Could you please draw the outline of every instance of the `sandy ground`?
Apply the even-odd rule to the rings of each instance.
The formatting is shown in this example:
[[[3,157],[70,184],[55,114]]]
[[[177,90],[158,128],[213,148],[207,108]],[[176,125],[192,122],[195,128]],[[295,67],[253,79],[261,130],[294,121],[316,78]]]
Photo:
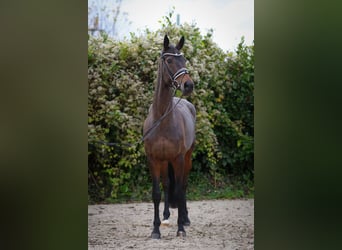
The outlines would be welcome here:
[[[171,214],[170,219],[170,226],[160,226],[161,236],[160,240],[151,239],[153,215],[153,203],[138,203],[106,205],[88,205],[88,249],[94,250],[107,249],[201,249],[254,249],[254,199],[247,200],[221,200],[199,201],[188,201],[188,209],[191,225],[185,228],[187,235],[186,237],[176,237],[177,225],[177,209],[170,209]],[[162,214],[164,205],[161,201],[160,208],[160,215],[162,220]]]

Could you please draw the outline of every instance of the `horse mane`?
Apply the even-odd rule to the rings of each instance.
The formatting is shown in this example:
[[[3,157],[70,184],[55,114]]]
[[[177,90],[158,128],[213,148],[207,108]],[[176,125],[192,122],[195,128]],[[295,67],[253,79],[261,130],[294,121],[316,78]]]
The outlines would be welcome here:
[[[157,77],[155,83],[155,89],[153,99],[153,103],[156,103],[157,103],[157,99],[159,96],[161,89],[161,87],[163,79],[163,63],[161,58],[159,58],[158,63]],[[153,104],[152,104],[150,108],[150,110],[153,109]]]

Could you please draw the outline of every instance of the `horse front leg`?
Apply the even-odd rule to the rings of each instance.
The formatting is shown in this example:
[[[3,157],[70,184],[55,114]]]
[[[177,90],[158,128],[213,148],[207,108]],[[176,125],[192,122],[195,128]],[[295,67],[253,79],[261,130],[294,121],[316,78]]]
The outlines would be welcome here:
[[[188,185],[188,178],[190,171],[192,167],[192,154],[194,147],[194,143],[189,150],[187,152],[185,156],[185,161],[184,178],[184,192],[185,200],[186,214],[184,224],[184,226],[190,226],[190,220],[188,216],[188,212],[186,202],[187,204],[186,197],[186,193]]]
[[[153,230],[151,235],[152,239],[160,239],[161,235],[160,232],[160,228],[159,230],[161,223],[159,213],[159,205],[161,200],[160,181],[160,175],[162,170],[163,172],[163,169],[167,168],[167,162],[161,161],[150,161],[150,170],[152,177],[152,197],[154,205],[154,213]]]
[[[151,236],[154,239],[160,239],[160,232],[159,228],[161,223],[159,215],[159,206],[161,198],[161,194],[159,186],[160,178],[155,176],[152,181],[153,184],[152,189],[152,198],[154,205],[154,213],[153,230]]]
[[[173,163],[174,168],[175,180],[175,196],[177,201],[178,213],[178,218],[177,223],[178,225],[177,236],[186,236],[186,233],[184,227],[187,215],[186,208],[185,192],[184,171],[184,156],[180,155]]]
[[[176,180],[176,193],[178,201],[177,203],[178,205],[178,218],[177,223],[178,225],[177,236],[186,236],[186,231],[185,233],[184,225],[186,225],[187,218],[187,214],[186,203],[185,194],[182,181],[178,182]],[[178,188],[177,186],[178,184]]]
[[[161,171],[162,178],[162,182],[164,193],[164,206],[163,219],[161,223],[163,225],[168,226],[169,224],[169,220],[168,220],[170,216],[169,203],[169,192],[170,187],[169,185],[170,183],[168,171],[168,166],[162,168],[162,173]]]
[[[159,215],[159,206],[161,198],[160,186],[160,166],[161,165],[156,162],[150,161],[150,170],[152,178],[152,198],[154,205],[154,211],[153,230],[150,237],[153,239],[160,239],[160,232],[159,228],[161,223]]]
[[[184,195],[185,199],[184,197],[185,203],[185,213],[184,226],[190,226],[191,223],[189,218],[188,216],[187,203],[186,196],[187,182],[184,188]]]

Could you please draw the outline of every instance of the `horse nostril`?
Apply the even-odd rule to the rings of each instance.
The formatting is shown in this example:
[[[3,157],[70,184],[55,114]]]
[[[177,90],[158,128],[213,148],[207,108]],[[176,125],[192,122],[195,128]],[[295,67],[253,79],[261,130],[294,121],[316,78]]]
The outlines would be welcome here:
[[[184,88],[187,90],[192,90],[193,88],[193,84],[191,82],[187,81],[184,83]]]

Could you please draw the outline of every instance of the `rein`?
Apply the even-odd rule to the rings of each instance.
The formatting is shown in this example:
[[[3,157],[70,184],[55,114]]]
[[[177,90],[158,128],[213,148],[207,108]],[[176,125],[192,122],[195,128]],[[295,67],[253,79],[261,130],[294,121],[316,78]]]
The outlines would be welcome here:
[[[181,100],[183,95],[182,95],[174,106],[167,112],[162,115],[158,120],[154,122],[152,126],[147,131],[143,136],[138,143],[139,143],[143,142],[152,130],[156,128],[156,127],[160,125],[160,124],[167,116],[170,112],[172,112],[179,103]]]
[[[170,112],[172,112],[182,99],[183,95],[182,95],[174,106],[160,117],[160,118],[153,123],[153,124],[141,138],[140,140],[134,143],[118,143],[102,141],[102,140],[97,141],[98,143],[103,144],[110,146],[123,146],[132,147],[139,144],[143,142],[153,130],[154,129],[159,126],[161,122],[165,119]],[[176,90],[174,93],[175,94]],[[174,94],[173,96],[175,96]]]
[[[123,146],[132,147],[139,144],[143,142],[155,128],[159,126],[162,121],[172,112],[182,99],[183,95],[182,95],[174,106],[165,113],[157,120],[153,123],[153,124],[141,138],[140,140],[134,143],[121,143],[107,142],[100,140],[99,139],[98,143],[103,144],[110,146]],[[176,90],[179,89],[180,85],[177,80],[180,76],[184,77],[185,74],[189,74],[188,70],[186,68],[182,68],[173,74],[168,66],[165,62],[165,60],[164,56],[174,56],[178,57],[184,55],[181,53],[176,54],[170,53],[165,53],[161,55],[162,63],[163,61],[163,66],[165,65],[172,83],[171,87],[172,87],[174,91],[173,96],[174,97],[176,93]],[[171,105],[174,104],[172,100]]]

